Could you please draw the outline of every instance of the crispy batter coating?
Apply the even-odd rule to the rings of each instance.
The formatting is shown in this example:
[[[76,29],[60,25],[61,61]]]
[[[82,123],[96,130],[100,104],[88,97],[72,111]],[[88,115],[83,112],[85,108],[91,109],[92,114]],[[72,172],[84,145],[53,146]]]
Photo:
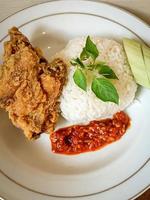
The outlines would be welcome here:
[[[13,124],[22,129],[23,129],[24,133],[28,139],[36,138],[43,132],[48,132],[53,130],[58,117],[59,109],[59,99],[63,86],[65,82],[66,72],[66,65],[62,60],[58,58],[54,60],[50,63],[43,57],[41,52],[39,49],[33,48],[28,39],[14,26],[9,32],[10,37],[10,41],[5,42],[4,47],[4,51],[3,64],[0,68],[0,107],[6,109]]]

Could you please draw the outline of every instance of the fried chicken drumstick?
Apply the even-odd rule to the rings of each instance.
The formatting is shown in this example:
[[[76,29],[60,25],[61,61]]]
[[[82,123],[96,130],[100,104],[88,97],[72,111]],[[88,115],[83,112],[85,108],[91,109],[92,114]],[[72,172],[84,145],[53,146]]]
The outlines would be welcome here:
[[[66,65],[62,60],[58,58],[54,60],[50,63],[44,58],[40,50],[33,48],[28,39],[14,26],[9,32],[10,37],[10,41],[5,42],[4,47],[3,65],[0,68],[0,107],[5,109],[9,113],[9,117],[12,121],[14,125],[20,128],[24,131],[25,136],[29,139],[34,139],[38,137],[41,133],[53,131],[55,125],[58,117],[59,109],[59,99],[63,86],[65,82],[66,72]]]

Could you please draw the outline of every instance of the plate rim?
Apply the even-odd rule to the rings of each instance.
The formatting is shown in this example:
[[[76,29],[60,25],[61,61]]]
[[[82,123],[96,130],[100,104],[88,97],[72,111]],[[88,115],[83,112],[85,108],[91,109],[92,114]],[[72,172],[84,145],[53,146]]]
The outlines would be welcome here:
[[[147,26],[150,27],[149,23],[145,21],[143,20],[145,19],[142,19],[135,14],[125,9],[118,5],[116,5],[110,2],[106,2],[97,0],[77,0],[80,1],[94,2],[98,3],[111,6],[115,8],[117,8],[122,11],[126,13],[127,13],[143,23]],[[16,15],[16,14],[29,8],[31,8],[42,4],[46,4],[52,2],[57,2],[55,1],[60,2],[58,1],[62,2],[66,0],[47,0],[47,1],[39,3],[36,3],[30,6],[27,6],[23,8],[18,10],[19,11],[14,12],[6,17],[0,21],[1,24],[3,22],[14,15]],[[74,1],[76,0],[72,0],[70,1]]]
[[[105,2],[95,1],[87,0],[83,1],[85,0],[78,0],[82,2],[84,1],[85,2],[94,2],[102,4],[111,6],[112,7],[116,8],[131,16],[132,16],[143,23],[144,24],[149,27],[149,24],[132,13],[131,13],[128,11],[122,8],[111,3]],[[53,2],[63,2],[66,0],[49,0],[51,1],[47,1],[43,3],[37,3],[31,6],[26,7],[17,11],[18,12],[13,13],[2,20],[0,22],[0,26],[1,24],[1,23],[5,21],[11,17],[16,15],[16,14],[29,8],[36,7],[38,5],[45,4]],[[46,195],[47,196],[67,198],[73,198],[82,197],[93,196],[101,192],[96,192],[98,193],[89,194],[91,195],[74,196],[65,197],[65,196]],[[140,195],[145,191],[150,188],[150,184],[147,186],[141,191],[136,194],[132,197],[129,199],[134,199]],[[129,179],[125,180],[125,181],[129,180],[132,176],[136,175],[140,170],[141,168],[140,166],[140,169],[138,169],[135,173],[129,177]],[[143,164],[142,169],[150,160],[150,158]],[[31,189],[32,192],[36,192],[40,194],[42,193],[35,191]],[[18,184],[14,181],[11,179],[13,182],[20,186],[20,184]],[[121,184],[116,184],[115,188],[116,187]],[[22,186],[22,187],[27,189],[26,187]],[[0,41],[1,42],[2,42],[4,38]],[[34,20],[36,20],[40,19],[38,18],[36,19]],[[43,16],[43,18],[45,17],[47,16]],[[7,177],[8,178],[6,174],[5,177]],[[25,25],[24,23],[22,26]],[[1,174],[1,169],[0,172]],[[3,172],[2,174],[4,175]],[[85,12],[84,14],[86,14]],[[42,194],[44,195],[46,194]],[[4,198],[3,196],[2,198]]]

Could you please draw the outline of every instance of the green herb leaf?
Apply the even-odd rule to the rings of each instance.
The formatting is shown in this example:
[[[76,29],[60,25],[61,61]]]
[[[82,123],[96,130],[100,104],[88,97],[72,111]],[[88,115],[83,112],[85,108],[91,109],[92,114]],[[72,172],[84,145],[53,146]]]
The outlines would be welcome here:
[[[86,91],[87,85],[86,77],[85,76],[82,70],[80,69],[76,69],[76,71],[74,73],[73,78],[76,85],[85,91]]]
[[[92,41],[90,38],[90,36],[87,37],[87,38],[85,47],[87,52],[90,53],[91,56],[94,60],[98,57],[99,53],[99,52],[96,46]]]
[[[72,59],[70,63],[74,66],[78,66],[82,68],[84,68],[85,67],[82,61],[77,57],[76,59]]]
[[[118,78],[114,72],[108,65],[104,64],[100,64],[102,63],[96,65],[96,69],[98,69],[99,74],[100,74],[109,79],[118,79]]]
[[[81,60],[85,60],[91,56],[93,59],[94,60],[98,57],[99,53],[99,52],[96,46],[90,38],[90,36],[88,36],[86,40],[86,42],[85,46],[82,51],[80,55]]]
[[[90,64],[86,66],[87,69],[93,71],[95,69],[95,65],[94,64]]]
[[[83,61],[89,58],[90,56],[90,55],[86,50],[86,48],[84,47],[80,55],[80,59]]]
[[[98,98],[105,102],[113,102],[117,104],[119,103],[119,96],[116,89],[110,81],[104,78],[95,78],[92,83],[92,87],[91,85],[92,90]]]

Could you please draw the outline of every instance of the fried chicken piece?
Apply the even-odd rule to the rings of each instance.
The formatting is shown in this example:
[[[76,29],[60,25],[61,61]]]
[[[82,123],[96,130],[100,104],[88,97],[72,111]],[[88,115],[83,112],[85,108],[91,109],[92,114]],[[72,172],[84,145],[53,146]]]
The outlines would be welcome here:
[[[10,41],[4,43],[4,51],[3,64],[0,68],[0,107],[6,109],[13,124],[22,129],[23,129],[25,135],[29,139],[37,138],[42,132],[53,131],[55,125],[58,117],[59,109],[59,99],[63,86],[65,82],[66,72],[66,65],[62,60],[58,58],[54,60],[49,64],[47,60],[43,57],[41,51],[33,48],[28,39],[14,26],[9,32],[10,37]]]

